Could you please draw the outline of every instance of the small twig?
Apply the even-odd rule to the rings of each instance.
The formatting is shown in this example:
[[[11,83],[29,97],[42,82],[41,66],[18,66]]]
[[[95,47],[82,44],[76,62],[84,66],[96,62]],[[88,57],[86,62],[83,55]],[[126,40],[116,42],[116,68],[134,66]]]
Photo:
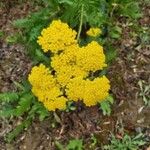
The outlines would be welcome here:
[[[115,10],[118,6],[118,4],[113,4],[113,7],[111,13],[110,11],[110,16],[112,19],[113,15],[113,14]]]

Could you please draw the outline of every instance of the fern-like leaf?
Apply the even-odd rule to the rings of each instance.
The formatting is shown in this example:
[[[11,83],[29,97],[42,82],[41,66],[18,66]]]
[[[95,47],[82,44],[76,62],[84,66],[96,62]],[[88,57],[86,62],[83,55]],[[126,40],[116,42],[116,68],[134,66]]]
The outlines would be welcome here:
[[[30,106],[32,102],[33,95],[29,93],[26,94],[20,98],[20,100],[17,107],[15,111],[15,115],[17,116],[21,116],[22,115],[30,109]]]
[[[5,93],[1,93],[0,96],[0,103],[4,102],[8,102],[6,103],[11,102],[17,101],[19,97],[18,93],[12,92],[7,92]]]

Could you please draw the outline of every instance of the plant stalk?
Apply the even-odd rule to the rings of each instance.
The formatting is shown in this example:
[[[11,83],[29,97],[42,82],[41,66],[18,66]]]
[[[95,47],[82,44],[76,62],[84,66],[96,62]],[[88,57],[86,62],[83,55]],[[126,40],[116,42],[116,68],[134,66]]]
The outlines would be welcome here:
[[[81,8],[81,12],[80,21],[78,32],[77,39],[78,42],[79,40],[82,29],[83,19],[83,12],[84,8],[82,4]]]
[[[53,114],[56,121],[56,122],[61,124],[61,120],[57,113],[54,111]]]

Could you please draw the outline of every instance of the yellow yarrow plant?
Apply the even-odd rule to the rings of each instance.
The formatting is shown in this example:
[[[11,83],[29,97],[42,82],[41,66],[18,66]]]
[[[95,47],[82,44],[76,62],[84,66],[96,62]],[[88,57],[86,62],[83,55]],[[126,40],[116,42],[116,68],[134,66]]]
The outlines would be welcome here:
[[[68,100],[77,101],[81,101],[87,106],[92,106],[103,100],[108,96],[110,87],[110,83],[108,79],[104,76],[100,77],[95,77],[91,75],[107,66],[105,62],[105,56],[103,52],[103,48],[97,41],[93,41],[86,46],[81,47],[77,42],[76,35],[76,31],[70,28],[67,24],[62,22],[59,20],[54,20],[47,28],[42,31],[40,36],[39,36],[37,41],[42,48],[45,53],[49,51],[52,53],[51,62],[51,71],[49,68],[42,64],[38,66],[34,66],[31,71],[28,78],[32,86],[32,92],[45,107],[50,111],[55,111],[56,109],[65,110]],[[96,34],[96,30],[94,30],[94,34]],[[97,33],[101,33],[97,29]]]

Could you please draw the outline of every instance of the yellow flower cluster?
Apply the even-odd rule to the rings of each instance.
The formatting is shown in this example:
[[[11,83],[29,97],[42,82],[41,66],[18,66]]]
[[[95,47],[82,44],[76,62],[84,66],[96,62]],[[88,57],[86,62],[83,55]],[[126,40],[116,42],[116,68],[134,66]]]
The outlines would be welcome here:
[[[100,28],[91,28],[86,32],[87,34],[88,35],[92,37],[96,37],[99,36],[102,32]]]
[[[62,50],[63,51],[66,47],[71,45],[77,43],[76,38],[75,40],[76,36],[76,33],[77,35],[76,31],[75,31],[70,28],[69,27],[66,23],[62,23],[60,20],[56,20],[52,22],[48,28],[42,30],[44,31],[41,32],[41,36],[38,37],[38,41],[37,41],[40,46],[41,44],[43,51],[44,49],[44,52],[50,51],[54,53],[58,53],[57,52]]]
[[[63,92],[60,89],[60,87],[58,83],[57,85],[57,81],[51,74],[51,73],[48,68],[47,68],[42,64],[41,64],[38,66],[33,67],[31,73],[28,78],[30,83],[31,83],[32,87],[32,92],[33,92],[35,96],[37,96],[39,101],[44,103],[44,105],[48,110],[52,110],[55,111],[55,109],[65,109],[66,107],[66,103],[67,99],[63,96]]]
[[[55,111],[57,109],[66,109],[66,104],[68,100],[78,101],[79,100],[84,102],[86,106],[90,106],[95,105],[100,101],[104,99],[108,96],[109,88],[110,90],[110,85],[109,81],[105,76],[96,78],[90,81],[90,74],[103,69],[103,67],[106,67],[105,60],[105,56],[103,52],[103,47],[99,45],[96,41],[93,41],[86,46],[79,46],[76,40],[76,31],[72,30],[67,24],[62,22],[59,20],[54,20],[48,28],[44,29],[38,39],[38,43],[41,45],[44,52],[50,51],[54,54],[51,58],[52,73],[48,68],[42,64],[38,66],[33,67],[31,72],[29,76],[29,81],[32,86],[32,91],[39,101],[43,103],[46,108],[51,111]]]
[[[85,77],[87,76],[87,72],[83,71],[79,66],[77,66],[76,58],[77,59],[78,52],[80,48],[76,45],[71,45],[73,46],[68,47],[64,52],[58,55],[54,55],[53,59],[52,57],[51,65],[52,67],[56,72],[57,79],[60,85],[64,87],[65,86],[68,84],[71,79],[79,76]]]
[[[105,99],[108,95],[108,89],[110,89],[110,87],[109,80],[104,76],[100,78],[96,78],[92,81],[88,79],[84,80],[85,79],[78,77],[80,78],[75,78],[71,80],[71,81],[67,86],[66,91],[66,95],[67,93],[68,98],[76,101],[81,100],[88,106],[96,105],[97,102]]]
[[[103,67],[106,67],[105,60],[105,55],[104,55],[102,46],[101,46],[95,41],[92,42],[88,44],[88,45],[80,49],[77,56],[77,65],[83,69],[83,70],[88,71],[94,71],[103,69]]]

